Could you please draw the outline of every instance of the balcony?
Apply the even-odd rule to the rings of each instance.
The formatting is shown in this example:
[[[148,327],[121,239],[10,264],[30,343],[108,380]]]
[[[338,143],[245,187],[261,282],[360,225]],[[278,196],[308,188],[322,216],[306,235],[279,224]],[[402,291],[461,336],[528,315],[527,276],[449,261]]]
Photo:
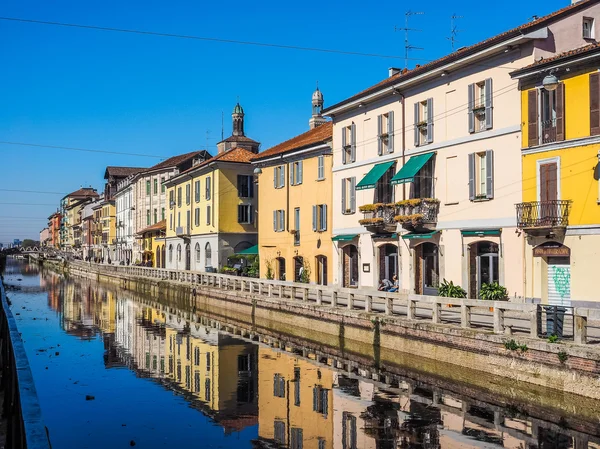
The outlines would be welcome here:
[[[557,134],[556,119],[550,119],[552,120],[541,121],[541,144],[553,143],[557,141]]]
[[[568,200],[553,200],[549,201],[542,201],[528,202],[516,204],[517,220],[517,227],[523,230],[530,235],[546,235],[550,232],[558,232],[563,233],[568,225],[569,214],[572,201]]]
[[[397,227],[394,217],[396,214],[396,203],[391,203],[387,204],[381,203],[369,204],[359,207],[359,209],[363,214],[363,219],[359,220],[360,224],[366,227],[368,231],[373,233],[388,232],[395,232]]]
[[[436,228],[439,209],[439,200],[432,198],[418,198],[401,201],[396,204],[396,213],[394,220],[398,223],[400,223],[403,228],[412,232],[423,232],[432,230]]]
[[[190,235],[190,231],[189,226],[180,226],[176,227],[176,235],[179,237],[189,237]]]

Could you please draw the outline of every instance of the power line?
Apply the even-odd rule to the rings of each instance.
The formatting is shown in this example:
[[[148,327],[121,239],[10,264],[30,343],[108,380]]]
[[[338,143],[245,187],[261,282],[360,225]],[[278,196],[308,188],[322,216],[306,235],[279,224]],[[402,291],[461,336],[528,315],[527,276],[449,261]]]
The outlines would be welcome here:
[[[122,152],[103,150],[98,150],[82,148],[71,147],[67,147],[51,145],[37,144],[21,142],[0,141],[0,144],[8,145],[21,146],[26,146],[40,148],[47,148],[64,150],[85,152],[96,153],[111,154],[132,156],[152,158],[164,159],[167,157],[161,156],[149,155],[145,154],[133,153]]]
[[[0,202],[0,204],[4,205],[8,205],[27,206],[56,206],[56,204],[32,203],[22,203],[4,202]]]
[[[10,192],[27,193],[45,194],[58,195],[66,195],[66,193],[60,192],[37,191],[33,190],[28,190],[8,189],[1,189],[0,187],[0,191]]]

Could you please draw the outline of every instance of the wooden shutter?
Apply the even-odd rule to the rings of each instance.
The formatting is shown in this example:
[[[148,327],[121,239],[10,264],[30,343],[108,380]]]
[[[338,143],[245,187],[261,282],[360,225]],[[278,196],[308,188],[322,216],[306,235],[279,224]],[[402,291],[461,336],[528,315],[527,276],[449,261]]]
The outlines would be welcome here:
[[[469,84],[468,87],[468,133],[475,133],[475,117],[473,109],[474,107],[475,88],[475,84]]]
[[[344,127],[342,129],[342,163],[345,164],[347,163],[346,156],[346,144],[347,146],[346,137],[347,129],[348,128]]]
[[[394,152],[394,111],[389,111],[388,116],[388,153],[390,153]]]
[[[528,146],[535,146],[539,144],[538,119],[538,89],[533,89],[528,92]]]
[[[317,207],[318,206],[314,205],[312,207],[312,221],[313,231],[317,231],[317,225],[318,227],[317,218]]]
[[[469,198],[472,202],[475,198],[475,153],[470,153],[468,156],[469,183]]]
[[[355,213],[356,199],[356,177],[352,177],[351,179],[350,177],[350,203],[351,213]]]
[[[253,177],[249,176],[248,177],[248,196],[249,198],[253,198],[254,194],[254,182]]]
[[[328,391],[330,391],[326,389],[322,389],[321,392],[322,397],[321,402],[322,409],[321,412],[326,418],[328,414]]]
[[[277,232],[278,230],[277,224],[278,224],[277,216],[277,212],[275,209],[273,212],[273,228],[274,232]],[[207,218],[208,220],[208,216],[207,214]]]
[[[284,187],[285,185],[285,165],[281,165],[280,168],[280,180],[279,187]]]
[[[321,212],[322,216],[321,221],[321,229],[319,230],[326,231],[327,229],[327,205],[325,204],[324,203],[321,207]]]
[[[277,173],[278,169],[279,168],[275,167],[272,169],[274,170],[273,173],[274,187],[275,189],[278,188],[278,175]],[[207,190],[208,188],[208,180],[207,182]]]
[[[485,128],[490,130],[493,126],[493,96],[492,79],[488,77],[485,81]]]
[[[382,130],[382,116],[381,114],[377,116],[377,141],[378,155],[382,155],[383,151]]]
[[[558,199],[557,184],[557,163],[546,163],[540,165],[540,201],[545,202],[550,201],[554,201]]]
[[[242,216],[243,210],[242,212],[243,205],[238,205],[238,223],[242,223]]]
[[[417,102],[418,103],[414,103],[414,143],[415,147],[418,147],[420,143],[419,136],[419,130],[418,126],[419,122],[419,103]]]
[[[295,185],[295,177],[296,169],[295,171],[296,165],[295,163],[290,163],[292,164],[288,164],[289,177],[289,181],[290,185]]]
[[[493,150],[487,150],[486,153],[486,198],[491,199],[494,197],[494,169]]]
[[[296,180],[298,184],[301,184],[303,181],[303,161],[299,161],[298,163],[299,165],[298,178],[300,178]]]
[[[313,387],[313,411],[314,411],[318,412],[318,407],[319,391],[318,387]]]
[[[596,72],[589,75],[590,89],[590,135],[600,135],[600,73]]]
[[[428,97],[427,102],[427,143],[429,143],[433,142],[433,99]]]
[[[356,127],[354,123],[352,123],[351,128],[351,162],[355,162],[356,158]]]
[[[346,212],[346,184],[347,180],[346,179],[342,179],[342,190],[341,194],[342,208],[342,214],[345,214]]]
[[[283,231],[285,230],[285,210],[280,210],[280,230]]]
[[[565,119],[564,115],[565,111],[565,87],[564,83],[559,83],[557,89],[555,90],[556,98],[556,141],[565,141]]]

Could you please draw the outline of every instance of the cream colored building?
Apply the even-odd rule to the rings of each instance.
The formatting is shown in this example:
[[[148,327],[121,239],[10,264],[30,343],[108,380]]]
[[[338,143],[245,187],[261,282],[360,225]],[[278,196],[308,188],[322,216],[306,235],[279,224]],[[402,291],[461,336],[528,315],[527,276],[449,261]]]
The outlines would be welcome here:
[[[434,294],[444,278],[462,286],[470,297],[477,297],[482,283],[498,282],[506,287],[510,296],[523,296],[523,237],[516,227],[515,204],[521,202],[521,148],[520,92],[510,76],[511,69],[522,68],[538,59],[586,44],[582,31],[583,18],[599,16],[600,8],[597,1],[583,1],[409,71],[391,69],[387,79],[324,110],[334,123],[333,202],[334,282],[347,287],[377,287],[380,280],[399,274],[399,288],[422,294]]]

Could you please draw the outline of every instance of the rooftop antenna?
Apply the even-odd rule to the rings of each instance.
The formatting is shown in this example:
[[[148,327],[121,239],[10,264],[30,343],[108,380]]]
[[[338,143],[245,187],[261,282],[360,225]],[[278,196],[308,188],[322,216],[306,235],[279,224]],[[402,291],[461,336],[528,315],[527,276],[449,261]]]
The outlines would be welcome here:
[[[210,130],[207,129],[206,132],[206,151],[208,151],[209,147],[209,136]]]
[[[457,34],[463,30],[458,30],[456,24],[456,19],[460,19],[464,17],[463,16],[459,16],[454,13],[451,17],[451,32],[450,37],[446,38],[451,41],[452,52],[454,52],[455,48],[455,43],[458,42],[456,38]]]
[[[409,40],[409,31],[421,32],[423,30],[409,28],[409,17],[415,15],[423,15],[423,12],[414,12],[409,10],[405,14],[405,27],[401,28],[395,27],[395,31],[404,31],[405,35],[404,43],[405,51],[405,68],[408,68],[408,59],[409,51],[414,50],[423,50],[423,48],[410,45]]]
[[[224,139],[224,113],[222,110],[222,122],[221,137],[221,141],[225,140]]]

